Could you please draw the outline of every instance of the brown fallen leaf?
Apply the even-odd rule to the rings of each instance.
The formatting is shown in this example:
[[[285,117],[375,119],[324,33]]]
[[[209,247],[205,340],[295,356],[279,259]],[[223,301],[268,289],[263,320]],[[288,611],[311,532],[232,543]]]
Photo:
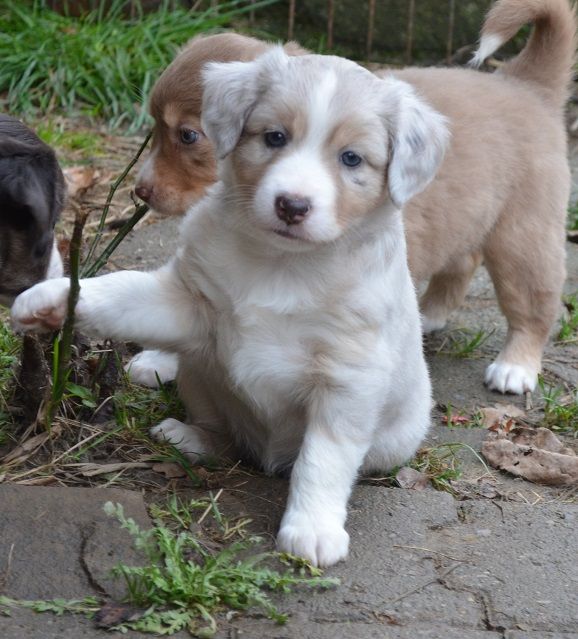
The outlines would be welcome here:
[[[453,425],[468,424],[471,422],[471,417],[464,415],[453,415],[449,416],[445,415],[442,418],[442,423]]]
[[[52,427],[50,431],[45,431],[26,440],[7,454],[2,460],[3,464],[8,464],[17,460],[28,457],[50,439],[59,435],[61,431],[61,426],[57,424]]]
[[[408,489],[422,490],[427,488],[432,484],[428,476],[410,467],[405,466],[398,471],[395,478],[400,487]]]
[[[89,189],[98,183],[101,178],[101,173],[93,167],[85,166],[64,167],[63,172],[67,186],[67,193],[70,198],[79,198]]]
[[[570,450],[564,447],[560,441],[554,442],[552,438],[557,439],[553,434],[549,435],[543,432],[548,429],[540,428],[533,432],[528,428],[515,428],[508,434],[501,432],[490,432],[482,447],[482,453],[490,465],[533,482],[555,486],[578,485],[578,457]],[[561,452],[553,452],[552,447]],[[548,446],[542,449],[539,444]]]
[[[73,464],[69,465],[79,468],[80,474],[86,477],[92,477],[104,474],[138,468],[150,468],[152,463],[144,462],[118,462],[120,463],[99,464],[91,463]]]
[[[481,425],[486,428],[495,430],[501,424],[517,417],[521,417],[525,415],[524,411],[518,407],[510,404],[506,405],[500,404],[496,404],[492,407],[484,407],[479,409],[479,413],[481,418]]]
[[[95,614],[94,619],[97,627],[108,629],[119,625],[124,622],[137,620],[143,615],[145,611],[126,604],[111,602],[106,602]]]
[[[187,476],[186,471],[179,464],[171,462],[160,462],[152,465],[152,470],[160,474],[164,475],[167,479],[182,478]]]

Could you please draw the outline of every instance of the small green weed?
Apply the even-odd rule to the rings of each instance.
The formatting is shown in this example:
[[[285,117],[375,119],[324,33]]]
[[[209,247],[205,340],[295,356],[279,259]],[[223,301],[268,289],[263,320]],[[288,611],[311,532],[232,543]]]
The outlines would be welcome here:
[[[562,299],[568,313],[568,317],[563,317],[560,321],[560,329],[556,339],[561,342],[568,343],[578,342],[578,293],[566,296]]]
[[[215,551],[208,550],[189,530],[193,518],[184,511],[191,506],[191,512],[208,508],[223,532],[223,541],[227,530],[233,530],[232,537],[244,532],[244,527],[232,527],[218,510],[215,499],[191,501],[188,505],[172,497],[164,508],[151,509],[156,526],[143,532],[134,520],[125,516],[122,505],[107,502],[105,512],[116,519],[132,536],[134,545],[147,559],[146,565],[136,567],[119,564],[114,570],[114,575],[125,580],[128,590],[127,603],[139,609],[141,614],[108,629],[125,633],[129,630],[167,635],[186,629],[195,637],[211,637],[217,630],[216,614],[230,610],[245,610],[255,607],[260,608],[272,619],[282,625],[288,617],[279,611],[270,598],[270,592],[288,593],[294,587],[330,588],[338,584],[338,580],[320,577],[321,572],[305,562],[286,555],[270,552],[249,555],[249,550],[261,543],[259,538],[246,536]],[[42,612],[82,614],[90,618],[95,617],[101,608],[99,602],[93,597],[76,600],[22,601],[0,596],[0,613],[8,614],[11,607],[22,607]],[[280,572],[268,566],[277,559],[291,567]],[[303,576],[307,570],[313,577]]]
[[[477,352],[486,342],[490,338],[494,331],[486,331],[482,329],[474,331],[465,328],[453,331],[449,334],[448,339],[441,348],[440,352],[447,354],[453,357],[462,358],[473,358],[478,356]]]
[[[42,120],[35,128],[36,132],[41,139],[49,145],[65,152],[81,152],[83,158],[93,158],[104,153],[102,138],[98,135],[87,130],[67,130],[62,122],[48,121]]]
[[[568,391],[562,387],[549,384],[540,376],[538,382],[543,396],[544,404],[544,425],[555,431],[574,433],[574,436],[578,436],[578,388],[574,388]]]

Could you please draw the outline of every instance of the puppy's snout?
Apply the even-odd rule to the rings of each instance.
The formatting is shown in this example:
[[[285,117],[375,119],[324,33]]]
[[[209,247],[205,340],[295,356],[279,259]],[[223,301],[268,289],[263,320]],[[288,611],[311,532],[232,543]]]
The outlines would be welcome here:
[[[298,197],[286,195],[279,195],[275,200],[275,208],[277,217],[289,225],[301,223],[310,210],[311,208],[311,201],[307,198]]]
[[[145,202],[148,202],[152,196],[153,188],[143,184],[138,184],[135,189],[136,196]]]

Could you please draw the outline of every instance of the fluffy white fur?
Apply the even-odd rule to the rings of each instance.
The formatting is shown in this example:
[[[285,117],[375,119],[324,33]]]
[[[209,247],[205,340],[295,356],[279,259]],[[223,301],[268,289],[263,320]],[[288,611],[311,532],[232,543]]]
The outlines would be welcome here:
[[[398,203],[429,182],[439,164],[448,137],[444,121],[401,81],[377,78],[351,62],[317,55],[289,59],[278,49],[250,63],[212,64],[206,74],[204,105],[205,130],[222,154],[221,179],[185,218],[178,253],[166,266],[152,273],[121,272],[83,281],[76,315],[80,331],[134,341],[179,355],[178,384],[188,412],[188,425],[169,419],[153,429],[153,435],[170,441],[194,460],[206,453],[245,455],[270,472],[292,468],[289,499],[278,537],[278,547],[325,567],[347,557],[349,538],[344,527],[349,494],[359,471],[387,470],[407,460],[415,451],[429,427],[431,399],[430,384],[422,350],[418,304],[408,269],[401,212],[388,193],[392,190]],[[69,285],[66,278],[40,284],[19,296],[13,307],[13,323],[18,330],[41,330],[63,322]],[[287,225],[276,215],[275,197],[286,192],[311,200],[311,210],[300,224]],[[266,147],[263,135],[269,130],[284,131],[288,142],[281,150]],[[344,150],[358,153],[363,162],[353,169],[340,161]],[[361,117],[356,106],[361,99],[366,106]]]

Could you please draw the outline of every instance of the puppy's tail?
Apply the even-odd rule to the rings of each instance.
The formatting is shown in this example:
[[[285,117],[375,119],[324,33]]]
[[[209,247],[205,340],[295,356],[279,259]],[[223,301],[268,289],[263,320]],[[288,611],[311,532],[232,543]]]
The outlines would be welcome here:
[[[533,30],[526,45],[519,55],[509,61],[500,69],[500,73],[537,84],[550,101],[559,107],[563,106],[568,96],[576,49],[576,17],[575,10],[568,0],[498,0],[487,15],[482,31],[479,47],[472,61],[473,66],[478,66],[518,32],[521,27],[528,23],[533,23]]]

